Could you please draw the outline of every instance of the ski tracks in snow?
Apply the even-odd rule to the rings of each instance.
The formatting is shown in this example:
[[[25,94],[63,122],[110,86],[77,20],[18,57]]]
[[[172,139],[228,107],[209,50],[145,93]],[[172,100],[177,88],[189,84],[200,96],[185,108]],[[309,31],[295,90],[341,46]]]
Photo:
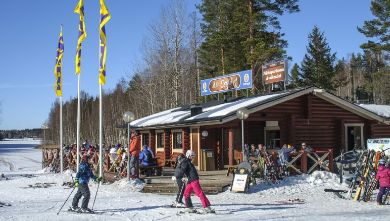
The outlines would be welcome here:
[[[10,169],[8,170],[10,171],[15,171],[15,166],[12,162],[7,160],[6,158],[2,157],[0,157],[0,170],[2,167],[1,168],[2,164],[4,166]]]

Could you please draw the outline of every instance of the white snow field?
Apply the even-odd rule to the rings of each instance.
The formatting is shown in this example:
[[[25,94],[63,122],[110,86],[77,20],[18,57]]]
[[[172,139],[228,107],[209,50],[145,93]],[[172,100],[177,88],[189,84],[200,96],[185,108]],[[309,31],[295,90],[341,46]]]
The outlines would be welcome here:
[[[60,213],[56,215],[62,204],[71,192],[71,188],[62,186],[64,181],[72,181],[69,170],[64,175],[47,173],[40,167],[41,154],[40,149],[27,149],[5,152],[0,150],[0,175],[4,173],[4,177],[0,176],[0,220],[29,220],[33,221],[50,220],[143,220],[147,221],[156,220],[256,220],[330,220],[335,221],[368,220],[389,220],[390,214],[390,206],[377,206],[375,202],[357,202],[338,198],[332,193],[324,193],[324,188],[344,189],[345,187],[338,184],[338,177],[330,173],[324,172],[316,172],[311,175],[306,175],[291,177],[276,185],[261,184],[251,189],[250,193],[234,193],[227,191],[221,194],[208,196],[213,208],[216,210],[216,214],[177,214],[181,209],[167,207],[174,199],[174,195],[160,195],[138,192],[140,186],[135,186],[123,180],[113,184],[100,186],[94,208],[98,214],[80,214],[67,212],[75,191]],[[91,208],[98,184],[90,182],[91,198],[89,205]],[[200,201],[193,195],[195,206],[200,207]],[[11,170],[9,165],[14,165]]]

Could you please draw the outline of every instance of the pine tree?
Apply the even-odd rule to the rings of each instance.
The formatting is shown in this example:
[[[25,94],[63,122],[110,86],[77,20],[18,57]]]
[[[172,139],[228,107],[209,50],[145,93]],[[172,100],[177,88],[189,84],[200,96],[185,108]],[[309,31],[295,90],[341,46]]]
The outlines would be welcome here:
[[[361,45],[361,48],[370,50],[377,53],[383,51],[390,52],[390,0],[371,0],[371,12],[376,18],[371,20],[365,21],[363,27],[358,27],[358,31],[365,35],[367,38],[373,39]]]
[[[279,22],[278,17],[286,12],[291,13],[299,11],[297,0],[285,0],[281,1],[269,0],[203,0],[198,8],[203,17],[203,22],[201,28],[204,40],[201,46],[200,59],[202,66],[202,72],[208,74],[201,77],[213,77],[219,75],[241,70],[250,69],[254,70],[254,78],[261,79],[260,75],[261,65],[269,61],[282,58],[286,55],[284,49],[288,43],[283,39],[283,35],[280,31],[281,28]],[[255,82],[255,86],[259,86],[260,82]]]
[[[291,87],[294,88],[299,87],[301,85],[301,81],[299,77],[300,77],[301,73],[300,75],[299,65],[296,63],[295,63],[292,68],[290,73],[291,75]]]
[[[308,36],[309,40],[309,44],[307,48],[307,52],[301,65],[301,75],[304,85],[314,85],[331,91],[335,89],[333,78],[335,75],[334,63],[335,61],[335,53],[332,54],[329,46],[323,33],[315,26],[312,31]]]
[[[389,97],[390,89],[390,66],[389,68],[390,55],[390,0],[371,0],[371,11],[375,18],[371,20],[365,21],[363,27],[358,27],[358,31],[371,39],[367,42],[362,44],[361,47],[364,51],[364,58],[366,73],[365,77],[369,80],[365,86],[365,91],[371,95],[371,99],[376,103],[381,103],[386,104],[390,103],[390,95]]]

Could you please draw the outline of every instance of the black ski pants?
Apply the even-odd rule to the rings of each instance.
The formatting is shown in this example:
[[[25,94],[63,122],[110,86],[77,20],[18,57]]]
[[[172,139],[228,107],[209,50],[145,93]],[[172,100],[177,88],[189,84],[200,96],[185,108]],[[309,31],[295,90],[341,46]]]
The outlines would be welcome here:
[[[178,187],[178,191],[176,199],[176,202],[181,203],[183,203],[183,196],[185,188],[185,182],[184,182],[180,179],[176,179],[176,180]]]
[[[88,208],[88,205],[90,197],[90,191],[88,185],[89,184],[82,185],[81,183],[78,187],[78,190],[73,199],[72,206],[74,207],[78,207],[78,204],[81,197],[83,196],[83,198],[81,208],[86,209]]]

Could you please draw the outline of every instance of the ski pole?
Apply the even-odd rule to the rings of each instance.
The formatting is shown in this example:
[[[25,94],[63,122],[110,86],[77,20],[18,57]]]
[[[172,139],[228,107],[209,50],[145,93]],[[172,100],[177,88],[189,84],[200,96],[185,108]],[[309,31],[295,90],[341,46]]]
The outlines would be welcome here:
[[[76,188],[77,187],[74,187],[69,195],[61,207],[57,213],[57,215],[58,215],[68,200],[72,194],[73,192]]]
[[[100,184],[100,183],[99,181],[97,188],[94,199],[92,207],[92,211],[93,210],[96,199],[99,188]]]

